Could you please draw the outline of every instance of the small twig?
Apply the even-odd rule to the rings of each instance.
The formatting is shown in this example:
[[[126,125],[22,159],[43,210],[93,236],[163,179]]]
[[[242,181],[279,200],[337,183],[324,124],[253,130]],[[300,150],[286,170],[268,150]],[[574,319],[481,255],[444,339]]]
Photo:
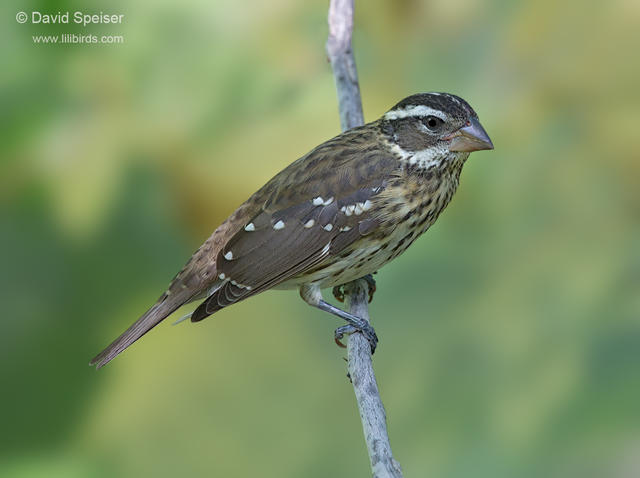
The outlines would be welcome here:
[[[349,336],[348,343],[348,364],[349,376],[354,388],[374,478],[402,478],[402,472],[399,464],[393,457],[388,436],[385,411],[380,396],[372,364],[371,348],[363,334],[356,333]],[[354,0],[331,0],[328,19],[329,27],[329,35],[326,48],[333,70],[338,97],[342,131],[364,124],[364,120],[356,67],[351,45],[353,26]],[[368,306],[368,284],[364,279],[360,279],[345,285],[344,292],[352,314],[369,321]]]

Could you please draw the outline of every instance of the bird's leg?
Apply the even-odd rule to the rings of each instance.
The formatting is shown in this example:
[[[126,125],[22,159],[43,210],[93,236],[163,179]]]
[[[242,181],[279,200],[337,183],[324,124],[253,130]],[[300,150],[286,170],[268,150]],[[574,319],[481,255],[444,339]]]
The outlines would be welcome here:
[[[303,284],[300,288],[300,295],[308,304],[330,313],[339,317],[346,321],[347,325],[340,327],[335,331],[334,336],[337,344],[343,346],[339,341],[347,334],[357,332],[361,332],[369,342],[372,354],[374,353],[378,343],[378,339],[374,329],[369,322],[350,313],[336,307],[323,300],[320,288],[318,285]]]
[[[375,279],[374,279],[372,274],[368,274],[362,277],[367,283],[368,287],[369,298],[368,302],[371,303],[373,299],[374,294],[377,288]],[[344,290],[344,283],[333,288],[332,292],[335,298],[340,302],[344,302],[345,297]]]
[[[344,347],[344,346],[340,341],[344,336],[346,334],[357,332],[361,332],[369,342],[372,354],[374,353],[378,343],[378,339],[374,329],[369,322],[334,306],[322,300],[315,306],[322,310],[333,314],[345,320],[347,324],[336,329],[334,333],[334,339],[338,345]]]

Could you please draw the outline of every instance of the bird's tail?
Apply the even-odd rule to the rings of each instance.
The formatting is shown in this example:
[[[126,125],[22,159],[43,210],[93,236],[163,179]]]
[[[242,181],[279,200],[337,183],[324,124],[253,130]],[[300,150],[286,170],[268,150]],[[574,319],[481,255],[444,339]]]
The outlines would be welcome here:
[[[90,361],[90,365],[94,365],[98,369],[105,365],[113,359],[128,347],[185,303],[189,300],[190,296],[181,297],[181,294],[173,294],[169,295],[165,293],[159,300],[132,325],[99,354]]]

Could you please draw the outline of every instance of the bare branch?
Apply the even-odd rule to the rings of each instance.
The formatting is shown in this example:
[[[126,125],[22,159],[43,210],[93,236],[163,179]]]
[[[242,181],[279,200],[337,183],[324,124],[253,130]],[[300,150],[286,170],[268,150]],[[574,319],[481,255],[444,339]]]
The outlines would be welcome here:
[[[349,374],[354,388],[374,478],[402,478],[402,473],[400,465],[393,457],[387,431],[385,410],[381,400],[372,362],[371,349],[369,344],[362,334],[353,334],[349,337],[348,346],[348,364]],[[368,306],[368,284],[363,278],[345,285],[345,294],[350,306],[350,312],[369,321]]]
[[[402,478],[402,472],[399,464],[393,457],[389,441],[386,423],[386,414],[380,396],[372,364],[371,347],[362,333],[350,334],[348,341],[348,367],[358,406],[374,478]],[[356,68],[351,44],[354,10],[354,0],[331,0],[328,19],[329,27],[329,35],[326,47],[328,56],[332,66],[338,97],[341,126],[343,131],[364,124],[364,119]],[[344,290],[351,313],[368,321],[368,283],[361,279],[345,285]]]
[[[341,126],[343,131],[364,124],[364,120],[359,86],[356,67],[351,45],[353,25],[354,5],[353,0],[331,0],[328,19],[329,27],[329,35],[326,46],[327,53],[333,70],[338,97]]]

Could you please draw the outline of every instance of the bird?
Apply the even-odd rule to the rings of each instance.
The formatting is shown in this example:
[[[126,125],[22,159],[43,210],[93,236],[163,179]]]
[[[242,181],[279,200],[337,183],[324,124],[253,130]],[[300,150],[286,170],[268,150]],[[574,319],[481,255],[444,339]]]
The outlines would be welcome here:
[[[101,368],[185,303],[203,300],[189,316],[192,322],[198,322],[222,309],[269,289],[298,289],[302,299],[310,305],[344,319],[347,323],[335,331],[335,338],[354,332],[362,332],[374,351],[378,340],[375,330],[368,322],[325,301],[321,290],[341,285],[373,273],[401,254],[436,221],[458,188],[462,168],[471,152],[493,149],[493,144],[472,107],[459,96],[447,93],[430,92],[411,95],[399,102],[376,121],[348,130],[321,144],[282,170],[237,208],[211,235],[192,256],[155,303],[133,324],[89,363]]]

